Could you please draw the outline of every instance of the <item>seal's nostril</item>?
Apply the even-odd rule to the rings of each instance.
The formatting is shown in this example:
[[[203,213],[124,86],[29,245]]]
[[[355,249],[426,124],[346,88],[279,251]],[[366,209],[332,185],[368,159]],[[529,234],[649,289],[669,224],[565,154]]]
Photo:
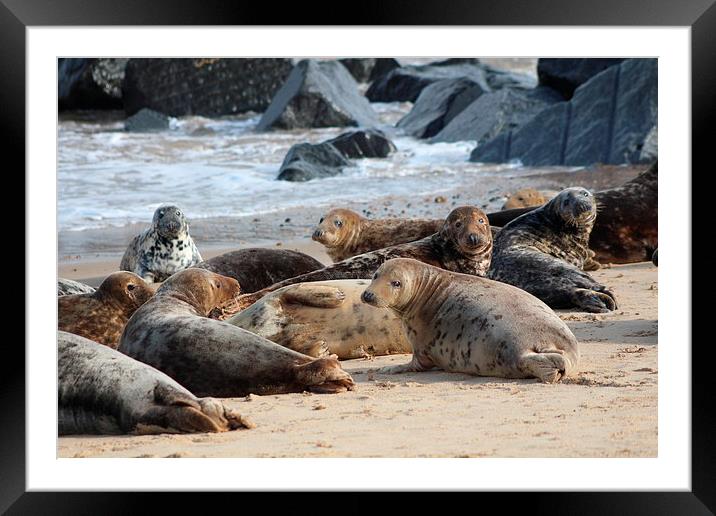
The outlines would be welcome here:
[[[369,302],[373,300],[374,299],[374,295],[373,293],[368,291],[364,291],[361,296],[362,300],[365,302]]]
[[[477,245],[478,241],[478,238],[476,234],[473,233],[469,235],[469,242],[473,245]]]

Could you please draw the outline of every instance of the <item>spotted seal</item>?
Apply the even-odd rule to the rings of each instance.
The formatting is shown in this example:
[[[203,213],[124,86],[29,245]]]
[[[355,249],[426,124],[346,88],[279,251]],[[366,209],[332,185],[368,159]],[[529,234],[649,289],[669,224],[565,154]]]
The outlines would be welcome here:
[[[409,353],[411,349],[397,316],[389,311],[379,310],[362,303],[360,296],[370,282],[366,280],[333,280],[289,285],[267,295],[248,308],[229,318],[225,322],[238,326],[286,347],[313,356],[336,354],[340,360],[397,353]]]
[[[243,427],[252,428],[253,423],[217,400],[210,398],[197,398],[193,394],[163,373],[114,350],[77,335],[58,331],[58,430],[60,435],[79,434],[142,434],[208,432],[222,432]]]
[[[91,293],[95,292],[95,288],[90,286],[83,283],[72,280],[63,278],[58,278],[57,285],[57,295],[60,296],[75,294],[84,294]]]
[[[574,372],[579,360],[578,342],[567,326],[551,309],[538,299],[524,291],[507,284],[484,278],[446,271],[411,259],[394,259],[385,263],[377,270],[371,283],[362,295],[363,301],[377,307],[388,308],[400,317],[413,351],[413,357],[410,363],[379,369],[383,373],[397,373],[428,370],[434,368],[473,375],[512,378],[537,378],[550,384]]]
[[[576,308],[590,312],[607,312],[617,308],[615,295],[603,285],[599,284],[583,269],[591,255],[588,245],[590,233],[597,215],[597,206],[593,194],[583,188],[574,187],[563,190],[548,203],[537,209],[519,217],[504,226],[495,240],[492,261],[488,275],[491,279],[515,285],[534,295],[553,308]]]
[[[161,370],[199,396],[235,397],[251,394],[275,394],[307,390],[327,393],[342,392],[353,388],[353,380],[341,367],[335,355],[316,359],[281,346],[236,326],[207,318],[207,314],[215,307],[231,301],[239,292],[238,281],[198,268],[189,268],[174,275],[164,282],[153,297],[132,316],[120,338],[119,351]]]
[[[248,248],[225,253],[199,263],[196,267],[207,269],[218,274],[236,279],[239,283],[243,293],[251,293],[274,284],[285,279],[316,270],[325,267],[322,263],[308,255],[297,251],[278,249],[254,248]]]
[[[481,209],[473,206],[463,206],[454,209],[443,222],[440,231],[426,238],[358,255],[319,270],[288,279],[252,294],[240,295],[237,308],[244,309],[268,293],[291,284],[307,282],[340,279],[369,279],[380,265],[391,258],[404,257],[413,258],[452,271],[484,276],[489,267],[492,250],[492,235],[487,217]]]
[[[178,207],[174,205],[162,205],[154,212],[152,226],[133,238],[123,256],[120,265],[120,270],[130,271],[137,274],[149,283],[163,281],[176,272],[197,264],[203,260],[193,240],[189,234],[187,219]]]
[[[94,293],[68,295],[58,297],[58,329],[64,331],[79,335],[113,348],[117,347],[123,329],[132,314],[154,294],[154,289],[134,273],[122,271],[109,275]]]
[[[410,242],[424,238],[438,232],[443,225],[444,219],[408,219],[400,218],[368,219],[349,209],[336,208],[329,211],[321,217],[317,226],[312,234],[312,239],[324,245],[327,253],[335,263],[357,255],[391,246]]]

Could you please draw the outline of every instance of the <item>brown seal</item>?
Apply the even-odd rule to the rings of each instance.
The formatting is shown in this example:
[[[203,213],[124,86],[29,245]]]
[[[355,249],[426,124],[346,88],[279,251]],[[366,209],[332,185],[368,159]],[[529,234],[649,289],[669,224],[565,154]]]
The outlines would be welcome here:
[[[569,188],[562,191],[548,203],[537,209],[518,217],[502,228],[494,243],[494,250],[488,277],[495,280],[505,282],[521,288],[534,295],[553,308],[576,308],[591,312],[607,312],[617,308],[615,295],[603,285],[596,282],[584,269],[591,258],[591,252],[588,248],[589,237],[597,215],[597,206],[593,195],[585,188]]]
[[[413,258],[451,271],[484,276],[489,268],[492,251],[492,234],[487,217],[481,209],[473,206],[462,206],[454,209],[445,220],[439,232],[423,239],[362,254],[315,271],[288,279],[251,294],[240,296],[238,303],[238,309],[246,308],[268,293],[288,285],[298,283],[339,279],[369,279],[381,264],[390,259],[401,257]]]
[[[383,368],[378,372],[395,373],[428,370],[432,368],[475,375],[511,378],[537,378],[544,382],[554,382],[574,372],[579,360],[578,342],[567,326],[553,311],[537,298],[518,288],[484,278],[450,272],[411,259],[395,259],[387,262],[378,269],[370,285],[361,298],[373,306],[389,308],[401,318],[413,351],[412,361],[407,364]]]
[[[391,246],[410,242],[424,238],[438,232],[443,224],[444,219],[403,219],[397,218],[375,219],[368,219],[351,210],[338,208],[329,211],[322,217],[312,235],[312,239],[324,245],[327,253],[335,263],[357,255]]]
[[[589,246],[595,253],[594,259],[598,262],[609,263],[631,263],[648,261],[658,246],[658,162],[654,162],[646,171],[619,187],[596,192],[595,197],[599,210],[599,215],[592,230]],[[501,227],[518,217],[536,208],[519,208],[487,214],[492,224]]]
[[[230,324],[236,325],[288,348],[313,356],[336,354],[340,360],[397,353],[410,353],[411,349],[399,319],[395,314],[369,306],[361,302],[361,294],[369,284],[369,280],[333,280],[289,285],[267,295],[251,306],[226,320]]]
[[[164,282],[153,298],[138,310],[127,324],[120,340],[119,351],[159,369],[199,396],[235,397],[251,394],[275,394],[307,390],[332,393],[353,389],[353,380],[341,367],[335,356],[316,359],[283,347],[259,336],[227,323],[210,319],[205,316],[214,308],[231,301],[239,294],[239,284],[235,279],[222,276],[203,269],[189,268],[174,275]]]
[[[80,336],[58,331],[58,431],[60,435],[77,434],[138,434],[212,432],[222,432],[242,427],[253,428],[253,423],[213,398],[197,398],[193,394],[163,373],[116,351]]]
[[[296,251],[259,248],[248,248],[225,253],[202,262],[195,266],[238,280],[243,293],[251,293],[271,285],[279,281],[322,268],[324,264],[306,254]]]
[[[553,195],[548,197],[544,192],[537,191],[536,189],[530,187],[524,188],[517,191],[513,194],[509,195],[502,208],[503,210],[538,206],[545,204]]]
[[[154,289],[138,276],[130,272],[117,272],[108,276],[95,292],[86,294],[74,294],[58,297],[58,329],[78,335],[113,348],[118,346],[120,336],[127,322],[134,312],[147,301],[154,293]]]

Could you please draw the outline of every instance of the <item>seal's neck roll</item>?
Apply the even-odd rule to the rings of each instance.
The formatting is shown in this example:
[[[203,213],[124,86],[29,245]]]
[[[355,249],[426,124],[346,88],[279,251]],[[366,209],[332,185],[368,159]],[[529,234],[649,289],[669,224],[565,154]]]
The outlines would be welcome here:
[[[448,299],[448,289],[444,288],[449,282],[449,273],[442,271],[438,268],[423,264],[415,264],[416,269],[411,280],[410,289],[410,294],[390,307],[404,320],[419,316],[426,307],[430,307],[431,313],[436,313],[439,309]]]

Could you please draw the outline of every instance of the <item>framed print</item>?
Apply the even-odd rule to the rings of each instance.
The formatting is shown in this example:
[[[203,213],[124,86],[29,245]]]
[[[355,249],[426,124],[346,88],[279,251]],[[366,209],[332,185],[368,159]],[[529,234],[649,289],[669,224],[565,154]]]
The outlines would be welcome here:
[[[713,111],[715,8],[706,1],[675,6],[633,1],[611,6],[539,2],[527,6],[422,3],[420,10],[397,4],[362,7],[349,23],[293,17],[296,11],[187,2],[56,4],[2,0],[1,13],[4,73],[0,78],[7,148],[26,175],[26,350],[12,349],[2,396],[9,416],[0,439],[2,508],[17,513],[36,511],[125,512],[142,502],[125,491],[463,491],[506,496],[540,513],[556,506],[577,513],[623,512],[709,514],[715,506],[708,346],[692,341],[691,247],[693,235],[691,209],[691,170],[703,156]],[[348,495],[358,508],[367,502],[356,493]]]

